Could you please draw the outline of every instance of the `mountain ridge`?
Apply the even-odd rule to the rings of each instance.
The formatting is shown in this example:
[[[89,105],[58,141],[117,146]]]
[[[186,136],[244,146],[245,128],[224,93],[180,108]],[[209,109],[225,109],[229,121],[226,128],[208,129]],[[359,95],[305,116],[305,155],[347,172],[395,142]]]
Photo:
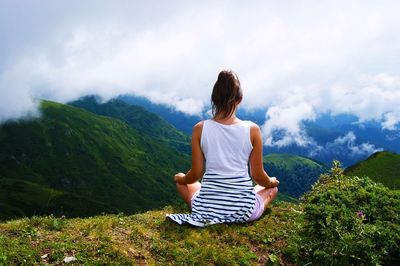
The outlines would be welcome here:
[[[81,108],[96,114],[119,119],[127,123],[131,127],[157,140],[165,143],[180,152],[190,153],[190,136],[185,134],[178,130],[171,124],[155,113],[151,112],[140,106],[127,104],[127,103],[117,98],[112,99],[106,102],[102,102],[95,96],[86,96],[68,103],[69,105]]]
[[[97,115],[79,108],[48,101],[42,101],[42,117],[29,121],[5,123],[0,128],[0,144],[2,148],[0,152],[0,194],[2,214],[12,212],[9,206],[20,209],[19,214],[29,215],[38,214],[44,205],[50,206],[44,213],[61,213],[74,216],[83,214],[90,215],[102,212],[136,212],[161,206],[175,202],[178,198],[172,176],[177,169],[188,168],[190,164],[190,156],[178,152],[165,144],[140,133],[123,122],[113,118]],[[46,192],[45,196],[30,195],[29,191]],[[51,190],[43,190],[31,184],[36,183]],[[11,182],[10,179],[23,180],[18,183]],[[52,189],[63,193],[51,193]],[[152,191],[144,189],[152,186]]]

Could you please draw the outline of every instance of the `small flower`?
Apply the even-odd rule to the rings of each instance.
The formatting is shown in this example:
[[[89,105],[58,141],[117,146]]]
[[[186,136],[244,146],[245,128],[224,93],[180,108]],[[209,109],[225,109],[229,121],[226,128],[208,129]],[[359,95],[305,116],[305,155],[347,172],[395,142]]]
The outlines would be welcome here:
[[[366,217],[365,213],[361,212],[363,211],[358,211],[357,213],[357,217],[363,220],[364,221],[368,220]]]

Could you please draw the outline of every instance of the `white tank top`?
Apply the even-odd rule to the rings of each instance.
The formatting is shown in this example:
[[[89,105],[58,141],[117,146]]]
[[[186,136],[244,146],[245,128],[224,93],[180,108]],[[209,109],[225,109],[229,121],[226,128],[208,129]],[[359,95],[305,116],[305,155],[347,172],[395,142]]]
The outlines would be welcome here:
[[[241,121],[238,123],[229,125],[225,125],[210,119],[204,121],[203,126],[200,144],[206,161],[205,171],[205,175],[217,175],[235,177],[248,177],[248,163],[250,154],[253,148],[250,137],[250,128],[253,122],[249,121]]]

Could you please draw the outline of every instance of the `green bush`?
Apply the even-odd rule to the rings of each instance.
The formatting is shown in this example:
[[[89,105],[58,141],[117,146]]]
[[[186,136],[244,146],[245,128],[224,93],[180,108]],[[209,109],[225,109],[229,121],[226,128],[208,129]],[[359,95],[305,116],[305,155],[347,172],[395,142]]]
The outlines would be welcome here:
[[[377,184],[367,177],[348,176],[344,175],[339,162],[335,161],[330,173],[321,175],[319,180],[314,184],[312,190],[304,195],[301,200],[304,210],[304,225],[300,230],[297,240],[297,246],[299,258],[304,258],[313,264],[336,265],[362,264],[367,265],[400,265],[400,191],[393,191],[380,184]]]

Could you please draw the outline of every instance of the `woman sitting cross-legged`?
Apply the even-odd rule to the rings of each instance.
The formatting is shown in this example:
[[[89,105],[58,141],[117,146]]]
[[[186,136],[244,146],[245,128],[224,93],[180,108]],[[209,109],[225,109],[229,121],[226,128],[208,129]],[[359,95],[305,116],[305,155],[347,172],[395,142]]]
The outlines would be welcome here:
[[[195,226],[203,226],[220,223],[244,223],[258,219],[263,213],[267,206],[277,195],[279,181],[274,177],[269,177],[263,168],[262,151],[263,147],[260,129],[256,124],[250,121],[243,121],[236,117],[236,111],[242,99],[242,91],[239,80],[232,71],[221,71],[213,89],[211,98],[212,102],[213,118],[199,122],[193,127],[192,142],[192,167],[186,174],[178,173],[174,177],[179,194],[193,211],[189,214],[167,214],[167,217],[180,224],[188,223]],[[258,184],[253,188],[252,178]],[[250,175],[247,167],[250,162]],[[202,177],[202,183],[198,182]]]

